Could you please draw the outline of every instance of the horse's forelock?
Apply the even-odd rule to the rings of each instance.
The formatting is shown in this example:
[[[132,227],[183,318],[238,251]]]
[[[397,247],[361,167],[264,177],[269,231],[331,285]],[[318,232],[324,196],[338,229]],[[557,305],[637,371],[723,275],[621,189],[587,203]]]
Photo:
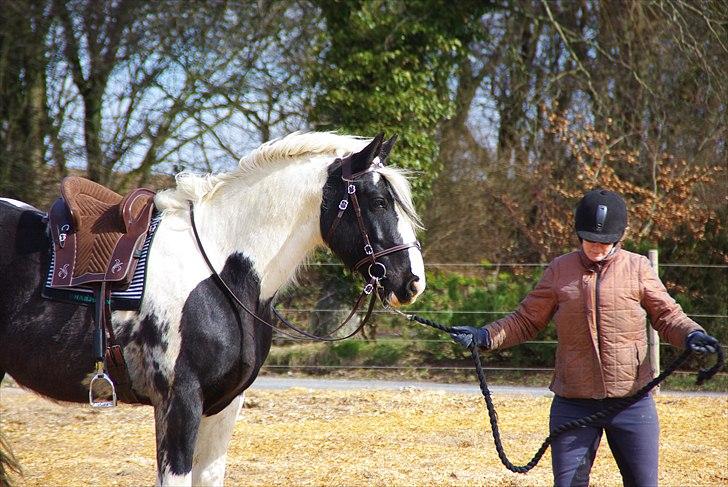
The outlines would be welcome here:
[[[408,177],[411,175],[411,171],[390,166],[381,166],[375,170],[384,177],[392,189],[398,204],[401,209],[403,214],[409,221],[413,228],[420,229],[424,228],[422,223],[413,204],[411,188]]]

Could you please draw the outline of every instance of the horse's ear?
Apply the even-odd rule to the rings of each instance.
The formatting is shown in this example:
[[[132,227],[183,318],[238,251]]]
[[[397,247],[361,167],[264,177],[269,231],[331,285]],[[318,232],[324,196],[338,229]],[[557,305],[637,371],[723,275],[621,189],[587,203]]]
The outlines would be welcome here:
[[[375,158],[380,155],[384,134],[379,132],[366,147],[359,152],[352,155],[351,170],[352,174],[354,174],[367,170],[370,166]]]
[[[387,160],[392,149],[397,139],[397,135],[395,134],[390,138],[382,144],[381,149],[379,155],[380,161],[382,165],[386,164]]]

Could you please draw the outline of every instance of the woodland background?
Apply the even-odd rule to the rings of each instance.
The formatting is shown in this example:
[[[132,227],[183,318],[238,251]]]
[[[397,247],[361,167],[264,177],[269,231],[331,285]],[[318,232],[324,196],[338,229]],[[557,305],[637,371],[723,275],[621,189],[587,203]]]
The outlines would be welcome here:
[[[573,207],[582,193],[597,186],[618,190],[629,200],[630,222],[625,247],[638,252],[659,248],[661,262],[689,264],[662,268],[662,278],[689,314],[728,344],[728,2],[721,0],[438,1],[434,0],[282,0],[276,1],[0,0],[0,193],[45,208],[55,196],[59,179],[75,171],[121,192],[140,185],[156,188],[172,184],[171,175],[183,169],[207,172],[231,169],[240,157],[267,140],[298,130],[332,130],[370,136],[380,132],[400,135],[392,162],[415,171],[415,198],[427,229],[421,236],[428,273],[428,290],[415,307],[438,311],[437,321],[485,323],[514,308],[539,277],[543,264],[576,245],[571,225]],[[272,356],[271,365],[310,365],[319,360],[334,364],[456,363],[466,355],[442,337],[378,313],[364,340],[315,347],[300,359],[294,346]],[[336,266],[313,266],[280,306],[303,309],[343,309],[360,286]],[[552,367],[553,330],[546,331],[541,341],[488,356],[489,363]],[[335,320],[336,313],[309,312],[298,314],[315,328]],[[329,262],[324,252],[315,261]]]

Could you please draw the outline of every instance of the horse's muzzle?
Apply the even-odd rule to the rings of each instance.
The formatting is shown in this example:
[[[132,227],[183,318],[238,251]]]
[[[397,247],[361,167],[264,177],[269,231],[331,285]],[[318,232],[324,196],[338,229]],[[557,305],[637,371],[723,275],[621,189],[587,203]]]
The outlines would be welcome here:
[[[396,291],[381,289],[380,297],[385,304],[392,307],[397,307],[414,303],[419,295],[425,290],[425,282],[416,276],[413,276],[409,279]]]

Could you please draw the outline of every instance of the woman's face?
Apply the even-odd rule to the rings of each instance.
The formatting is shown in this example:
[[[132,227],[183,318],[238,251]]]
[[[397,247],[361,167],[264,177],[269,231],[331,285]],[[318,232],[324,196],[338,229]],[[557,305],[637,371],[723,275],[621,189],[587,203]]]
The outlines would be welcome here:
[[[589,259],[594,262],[599,262],[606,258],[609,253],[614,247],[614,243],[605,243],[593,242],[586,240],[582,240],[582,248],[584,252]]]

